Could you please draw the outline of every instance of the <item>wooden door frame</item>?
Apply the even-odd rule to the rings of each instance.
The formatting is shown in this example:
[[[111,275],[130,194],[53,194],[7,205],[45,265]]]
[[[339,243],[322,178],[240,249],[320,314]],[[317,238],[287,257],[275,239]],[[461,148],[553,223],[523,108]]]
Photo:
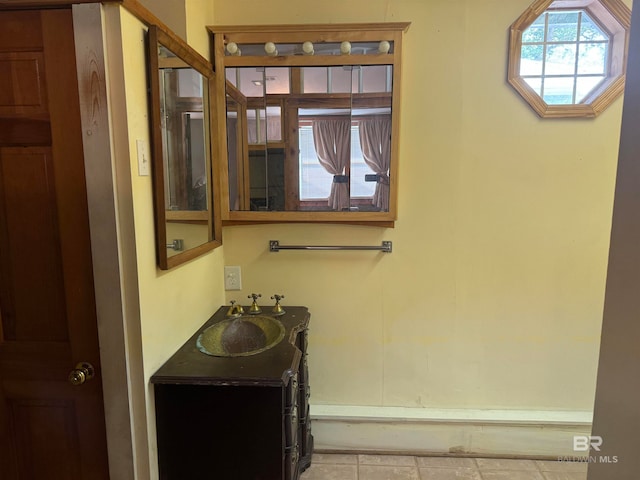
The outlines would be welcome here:
[[[142,339],[135,238],[132,186],[126,117],[126,105],[123,64],[117,52],[122,52],[121,38],[119,34],[120,4],[83,3],[72,6],[83,141],[97,317],[102,366],[102,376],[109,464],[111,478],[129,480],[150,478],[149,449],[146,407],[146,391],[142,358]],[[109,61],[109,52],[114,52],[113,59]],[[111,118],[117,118],[119,122],[110,122]]]

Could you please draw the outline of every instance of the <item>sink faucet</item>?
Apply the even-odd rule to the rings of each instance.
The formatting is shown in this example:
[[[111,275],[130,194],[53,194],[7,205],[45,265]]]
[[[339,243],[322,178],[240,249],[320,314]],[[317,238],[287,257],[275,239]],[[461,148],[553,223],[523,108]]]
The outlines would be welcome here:
[[[250,307],[249,312],[251,314],[258,314],[262,312],[262,311],[258,304],[257,303],[257,299],[261,297],[261,294],[252,293],[246,298],[250,298],[254,299]]]
[[[239,304],[236,305],[236,300],[232,300],[230,301],[231,305],[226,314],[227,317],[233,317],[243,315],[244,311],[243,307]]]
[[[270,298],[276,300],[276,302],[271,312],[275,315],[281,315],[285,313],[285,311],[280,304],[280,300],[286,298],[282,295],[275,294]]]

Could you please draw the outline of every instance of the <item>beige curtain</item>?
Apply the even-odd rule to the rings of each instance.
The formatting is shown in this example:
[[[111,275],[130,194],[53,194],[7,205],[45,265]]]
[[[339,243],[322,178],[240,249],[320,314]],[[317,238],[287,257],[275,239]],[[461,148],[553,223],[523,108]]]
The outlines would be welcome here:
[[[336,176],[342,176],[350,159],[350,148],[351,122],[350,118],[340,119],[322,119],[313,121],[312,126],[314,143],[319,162],[327,172],[334,176],[328,203],[329,207],[335,210],[341,210],[349,207],[348,183],[338,183]]]
[[[389,207],[389,177],[390,155],[391,127],[391,119],[387,115],[379,118],[369,118],[360,120],[359,125],[359,131],[361,148],[365,162],[378,176],[378,180],[372,202],[377,207],[382,211],[388,211]]]

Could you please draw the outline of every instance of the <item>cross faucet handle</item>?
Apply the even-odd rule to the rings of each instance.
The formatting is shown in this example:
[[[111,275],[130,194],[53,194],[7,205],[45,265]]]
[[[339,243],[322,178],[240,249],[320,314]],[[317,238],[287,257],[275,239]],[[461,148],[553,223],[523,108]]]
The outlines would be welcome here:
[[[271,298],[276,300],[276,302],[272,310],[272,313],[276,315],[281,315],[285,313],[285,311],[280,304],[280,300],[285,298],[285,296],[283,295],[274,294]]]
[[[258,314],[262,312],[261,308],[259,307],[257,303],[257,299],[261,297],[261,294],[252,293],[246,298],[250,298],[254,299],[250,307],[249,312],[251,314]]]

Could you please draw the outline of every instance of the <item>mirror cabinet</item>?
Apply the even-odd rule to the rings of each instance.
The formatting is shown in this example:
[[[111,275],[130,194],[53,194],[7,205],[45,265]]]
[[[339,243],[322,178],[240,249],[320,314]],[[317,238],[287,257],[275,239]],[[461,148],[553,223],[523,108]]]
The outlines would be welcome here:
[[[157,260],[160,268],[167,269],[185,262],[222,244],[220,215],[214,215],[214,200],[216,193],[212,164],[214,146],[211,133],[216,131],[214,103],[215,77],[211,64],[178,38],[152,25],[148,33],[149,78],[154,204]]]
[[[224,224],[263,222],[345,222],[392,226],[396,216],[399,115],[402,36],[409,23],[381,23],[338,25],[215,26],[209,27],[213,40],[217,103],[227,108],[218,108],[218,141],[226,144],[227,157],[220,162],[219,175],[223,178],[220,201]]]

